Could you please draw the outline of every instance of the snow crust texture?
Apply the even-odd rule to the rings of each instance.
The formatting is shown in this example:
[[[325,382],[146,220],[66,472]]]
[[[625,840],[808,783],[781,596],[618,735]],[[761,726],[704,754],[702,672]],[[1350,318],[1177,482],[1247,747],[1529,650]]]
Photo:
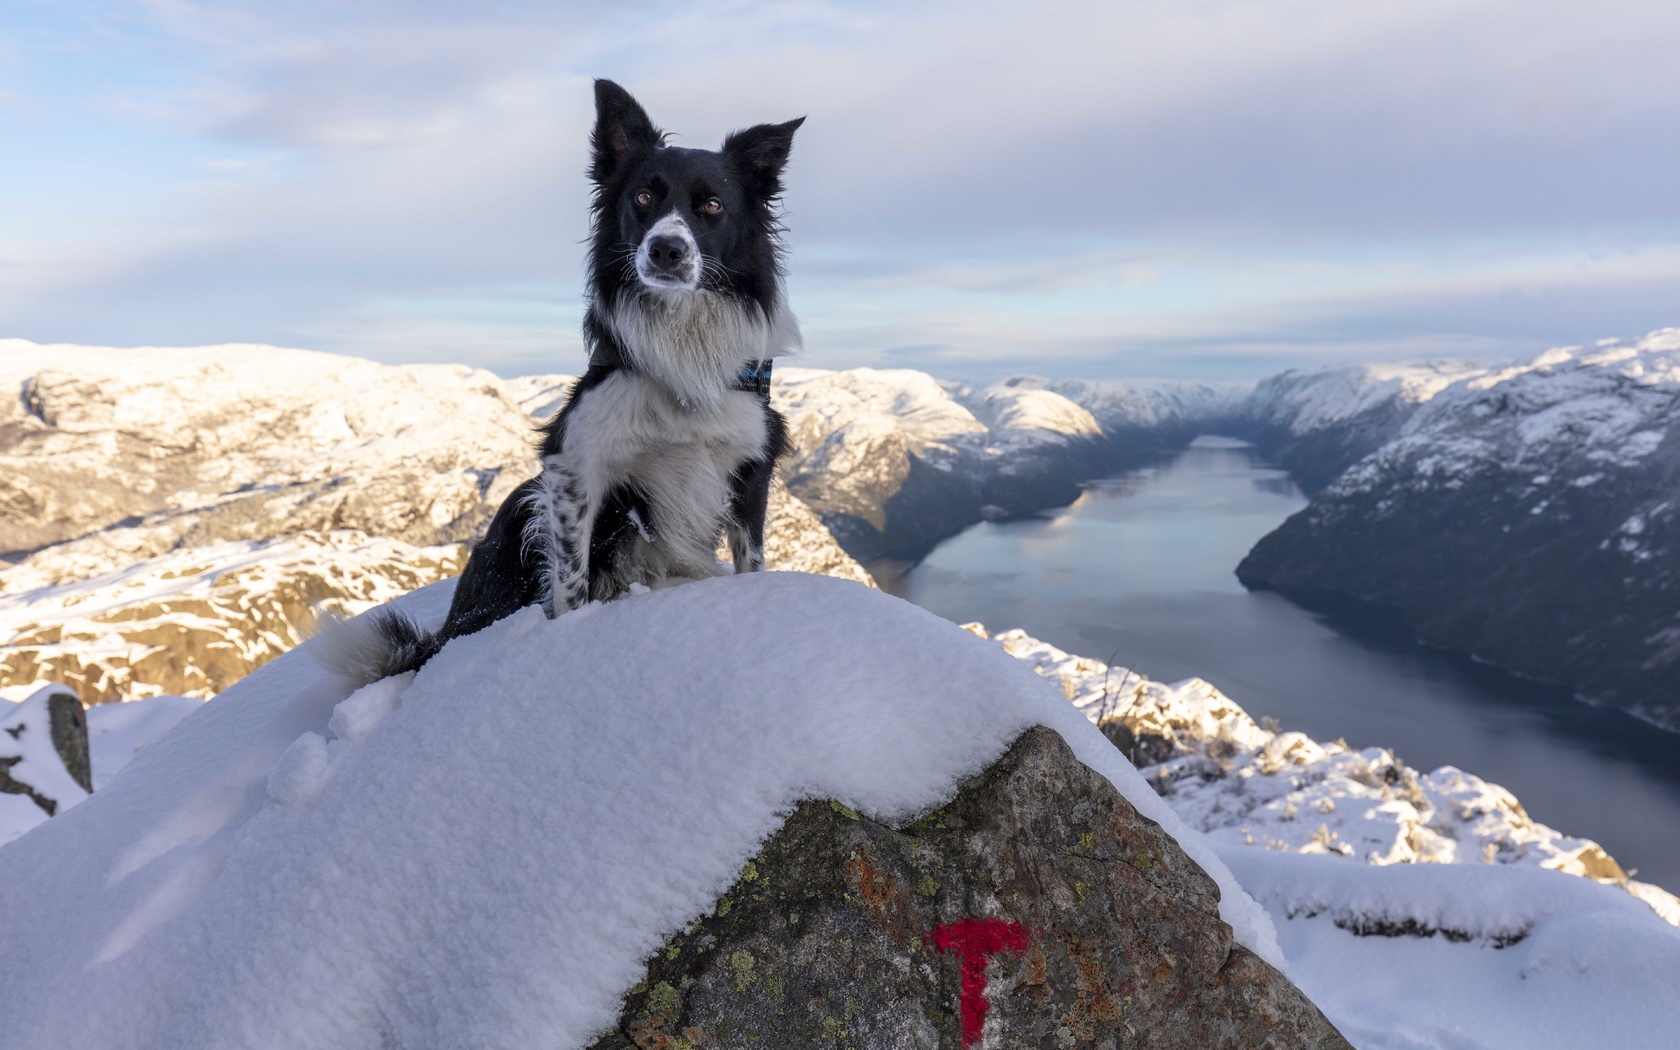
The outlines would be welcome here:
[[[1221,886],[1220,912],[1243,944],[1280,963],[1269,921],[1200,838],[1185,827],[1089,721],[1021,663],[924,611],[852,582],[775,572],[714,580],[585,608],[550,621],[533,608],[450,644],[424,669],[340,695],[302,647],[260,668],[139,755],[102,791],[0,851],[0,906],[14,950],[0,955],[0,998],[8,1003],[7,1045],[23,1048],[74,1046],[578,1046],[608,1027],[649,952],[711,906],[798,799],[833,798],[880,821],[899,822],[942,803],[1034,723],[1054,728],[1080,758],[1177,839]],[[443,616],[450,586],[440,583],[404,599],[406,610],[429,621]]]

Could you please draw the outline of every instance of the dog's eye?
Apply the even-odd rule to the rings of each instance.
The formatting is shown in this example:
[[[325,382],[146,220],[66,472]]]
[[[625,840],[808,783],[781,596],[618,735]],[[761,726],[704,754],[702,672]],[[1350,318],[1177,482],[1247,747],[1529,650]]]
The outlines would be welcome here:
[[[653,196],[651,192],[644,189],[636,194],[634,200],[637,206],[645,208],[650,206],[653,202]]]
[[[723,204],[720,199],[713,197],[707,199],[702,205],[700,209],[701,213],[707,215],[715,215],[719,213],[723,210]]]

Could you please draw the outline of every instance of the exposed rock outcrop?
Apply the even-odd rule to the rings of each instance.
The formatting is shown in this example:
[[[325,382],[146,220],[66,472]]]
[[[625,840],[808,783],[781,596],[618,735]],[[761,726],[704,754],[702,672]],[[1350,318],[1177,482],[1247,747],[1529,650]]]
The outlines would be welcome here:
[[[1030,729],[989,770],[965,783],[952,803],[900,829],[869,820],[836,803],[804,802],[770,840],[710,916],[700,919],[649,960],[646,978],[628,995],[618,1028],[594,1044],[595,1050],[841,1046],[854,1048],[1069,1047],[1339,1048],[1348,1046],[1320,1012],[1280,973],[1235,942],[1217,915],[1218,888],[1159,826],[1141,815],[1100,776],[1080,764],[1056,732]]]

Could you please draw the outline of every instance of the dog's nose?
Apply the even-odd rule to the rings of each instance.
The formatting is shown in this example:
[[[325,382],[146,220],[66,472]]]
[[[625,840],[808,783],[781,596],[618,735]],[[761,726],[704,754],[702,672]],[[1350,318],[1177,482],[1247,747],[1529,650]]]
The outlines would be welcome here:
[[[681,239],[673,236],[659,235],[650,239],[648,243],[648,255],[650,263],[655,267],[661,269],[675,269],[684,262],[688,254],[687,244]]]

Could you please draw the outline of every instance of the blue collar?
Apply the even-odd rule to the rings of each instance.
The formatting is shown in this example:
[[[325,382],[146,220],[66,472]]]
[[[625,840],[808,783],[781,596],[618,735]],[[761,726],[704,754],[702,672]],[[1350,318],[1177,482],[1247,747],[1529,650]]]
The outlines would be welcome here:
[[[739,369],[736,379],[736,389],[756,394],[767,402],[770,398],[771,378],[773,360],[766,359],[744,365]]]

